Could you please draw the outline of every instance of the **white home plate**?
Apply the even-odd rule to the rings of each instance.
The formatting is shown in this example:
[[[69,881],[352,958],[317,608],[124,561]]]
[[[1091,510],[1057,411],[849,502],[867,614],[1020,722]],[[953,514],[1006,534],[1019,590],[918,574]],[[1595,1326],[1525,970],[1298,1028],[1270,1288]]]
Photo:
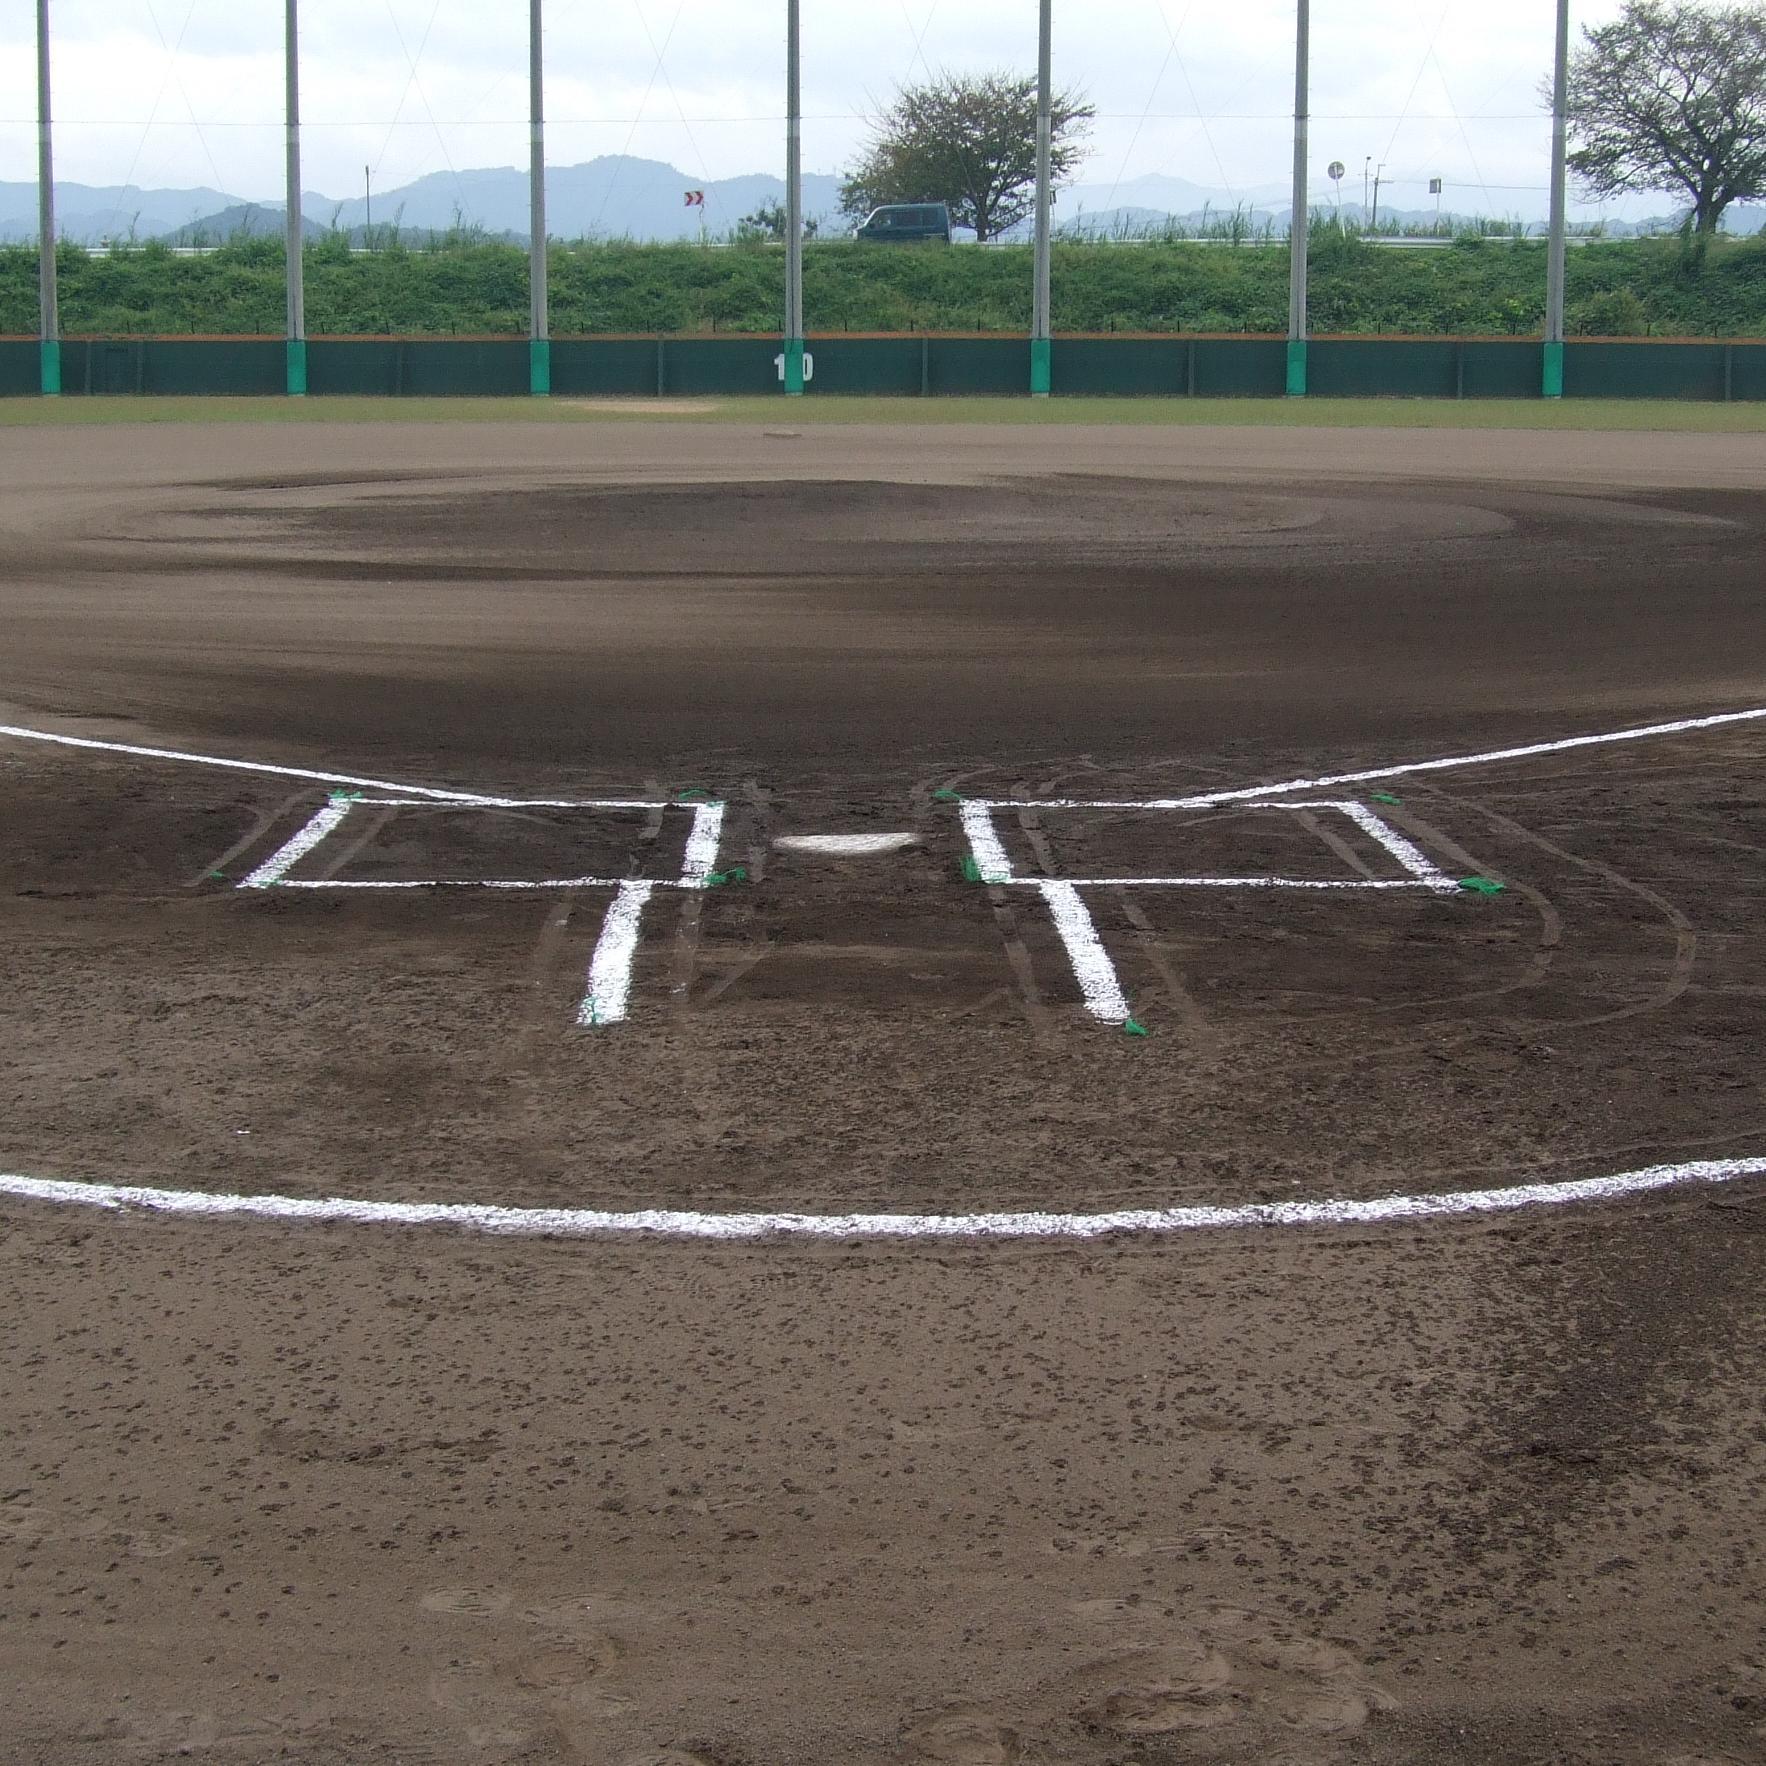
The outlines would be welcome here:
[[[778,849],[835,857],[871,856],[902,850],[916,843],[918,837],[911,832],[840,835],[812,835],[786,836],[775,839],[774,844]]]

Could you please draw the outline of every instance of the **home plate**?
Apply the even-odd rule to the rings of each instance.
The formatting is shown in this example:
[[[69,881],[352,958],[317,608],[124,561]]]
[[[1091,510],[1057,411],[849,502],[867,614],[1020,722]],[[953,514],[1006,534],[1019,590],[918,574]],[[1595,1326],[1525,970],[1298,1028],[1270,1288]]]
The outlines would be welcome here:
[[[878,855],[902,850],[917,843],[917,836],[910,832],[836,835],[806,835],[777,837],[773,844],[779,849],[833,857],[853,857]]]

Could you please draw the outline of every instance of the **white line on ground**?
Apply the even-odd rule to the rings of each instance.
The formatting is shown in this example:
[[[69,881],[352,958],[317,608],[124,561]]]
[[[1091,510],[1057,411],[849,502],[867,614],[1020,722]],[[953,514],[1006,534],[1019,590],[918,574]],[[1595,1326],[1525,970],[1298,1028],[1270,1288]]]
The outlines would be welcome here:
[[[1111,1236],[1161,1236],[1205,1230],[1363,1225],[1481,1215],[1613,1200],[1683,1187],[1720,1185],[1766,1174],[1766,1157],[1660,1165],[1605,1177],[1426,1195],[1117,1211],[1091,1214],[1028,1211],[955,1215],[860,1213],[833,1215],[774,1212],[726,1214],[679,1210],[622,1211],[235,1195],[0,1175],[0,1193],[28,1201],[199,1218],[251,1217],[295,1222],[454,1228],[483,1234],[519,1237],[644,1237],[723,1241],[778,1239],[1095,1239]]]
[[[650,883],[629,881],[621,883],[609,909],[590,966],[587,991],[577,1018],[583,1026],[598,1027],[623,1022],[627,1015],[633,967],[643,912],[656,886]]]
[[[1014,881],[1012,866],[994,825],[991,812],[997,805],[990,802],[965,800],[959,807],[960,819],[982,882],[992,884]]]
[[[1440,874],[1434,878],[1327,880],[1271,877],[1240,878],[1222,877],[1086,877],[1058,880],[1073,888],[1176,888],[1287,889],[1363,892],[1404,890],[1459,891],[1459,883]],[[1003,880],[1004,886],[1044,888],[1049,879],[1015,877]]]
[[[699,806],[655,800],[535,800],[469,799],[455,803],[451,801],[439,803],[431,799],[361,798],[355,799],[367,806],[377,807],[430,809],[453,807],[464,809],[507,808],[536,808],[582,810],[649,811],[672,808],[683,809]]]
[[[1295,810],[1328,809],[1340,813],[1357,825],[1392,856],[1409,873],[1432,887],[1456,888],[1456,883],[1439,870],[1415,844],[1392,828],[1386,821],[1364,805],[1351,800],[1325,800],[1314,803],[1283,802],[1270,807]]]
[[[431,802],[449,802],[472,806],[503,808],[619,808],[650,809],[675,806],[650,802],[576,802],[516,799],[404,784],[363,777],[71,736],[0,724],[0,736],[75,748],[132,755],[139,757],[385,791]]]
[[[1118,801],[1062,800],[985,800],[981,808],[1179,809],[1200,808],[1346,784],[1376,781],[1420,773],[1489,764],[1593,746],[1633,741],[1766,719],[1766,708],[1760,708],[1446,758],[1390,765],[1365,770],[1176,798]]]
[[[1115,970],[1098,937],[1092,916],[1072,883],[1064,881],[1043,881],[1038,885],[1066,951],[1089,1013],[1104,1023],[1125,1024],[1132,1015]]]
[[[1041,800],[976,800],[979,808],[1031,808],[1182,809],[1284,795],[1298,791],[1405,776],[1411,774],[1481,765],[1586,747],[1639,740],[1766,719],[1766,707],[1439,759],[1404,763],[1365,770],[1177,798],[1123,801]],[[0,736],[51,744],[400,793],[429,800],[501,808],[560,807],[671,807],[652,803],[580,803],[549,800],[526,800],[391,783],[382,780],[63,735],[18,726],[0,725]],[[1009,876],[1002,849],[998,858]],[[968,828],[967,804],[963,821]]]
[[[280,880],[275,885],[282,889],[333,890],[388,890],[469,889],[560,891],[590,888],[623,888],[633,879],[579,877],[538,880],[436,879],[410,880],[348,879]],[[671,879],[648,883],[651,888],[705,888],[704,882],[685,882]]]
[[[693,824],[686,843],[680,883],[688,887],[704,887],[715,870],[719,849],[725,806],[722,802],[712,801],[695,806]]]
[[[240,888],[265,888],[284,883],[286,872],[338,827],[352,808],[352,800],[342,799],[327,803],[280,849],[240,882]]]

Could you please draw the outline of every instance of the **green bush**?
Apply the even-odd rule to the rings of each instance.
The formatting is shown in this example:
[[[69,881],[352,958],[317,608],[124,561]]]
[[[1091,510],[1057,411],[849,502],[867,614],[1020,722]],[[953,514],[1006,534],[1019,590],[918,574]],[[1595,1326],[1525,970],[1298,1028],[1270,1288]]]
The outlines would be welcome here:
[[[1543,325],[1547,249],[1538,239],[1459,238],[1442,250],[1381,249],[1327,218],[1315,224],[1311,258],[1311,325],[1316,334],[1535,335]],[[389,228],[365,254],[336,232],[307,246],[307,320],[312,335],[521,335],[528,321],[527,260],[523,250],[460,229],[408,249]],[[1053,289],[1057,328],[1077,332],[1285,332],[1288,260],[1285,243],[1207,244],[1162,236],[1136,245],[1063,241],[1054,250]],[[551,254],[551,311],[556,334],[659,333],[778,333],[783,323],[784,247],[749,239],[738,250],[622,242],[561,244]],[[69,334],[280,334],[284,320],[283,247],[277,238],[231,240],[203,256],[179,257],[157,244],[90,254],[67,245],[57,251],[64,330]],[[1032,318],[1029,248],[892,248],[842,241],[818,243],[805,254],[806,311],[811,331],[1026,331]],[[1766,239],[1716,240],[1699,264],[1667,238],[1606,242],[1574,248],[1568,262],[1568,321],[1582,335],[1766,336]],[[32,335],[37,323],[36,250],[0,246],[0,334]]]

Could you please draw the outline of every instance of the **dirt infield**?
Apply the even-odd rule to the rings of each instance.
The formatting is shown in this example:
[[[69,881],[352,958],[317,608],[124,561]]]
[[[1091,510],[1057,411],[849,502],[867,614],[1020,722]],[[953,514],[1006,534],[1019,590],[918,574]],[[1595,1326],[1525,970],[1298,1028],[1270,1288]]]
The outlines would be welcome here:
[[[101,747],[0,736],[0,1174],[243,1196],[772,1215],[1062,1213],[1418,1198],[1765,1154],[1766,719],[1333,785],[1335,776],[1766,707],[1766,436],[711,427],[651,425],[0,432],[0,724]],[[1251,1762],[1743,1762],[1766,1757],[1764,1177],[1487,1218],[967,1242],[501,1238],[441,1227],[168,1217],[3,1198],[4,1628],[9,1760],[579,1761],[590,1766]],[[1105,1011],[1052,881],[1104,878],[1073,891],[1132,1025]],[[642,905],[617,1013],[615,900]]]

